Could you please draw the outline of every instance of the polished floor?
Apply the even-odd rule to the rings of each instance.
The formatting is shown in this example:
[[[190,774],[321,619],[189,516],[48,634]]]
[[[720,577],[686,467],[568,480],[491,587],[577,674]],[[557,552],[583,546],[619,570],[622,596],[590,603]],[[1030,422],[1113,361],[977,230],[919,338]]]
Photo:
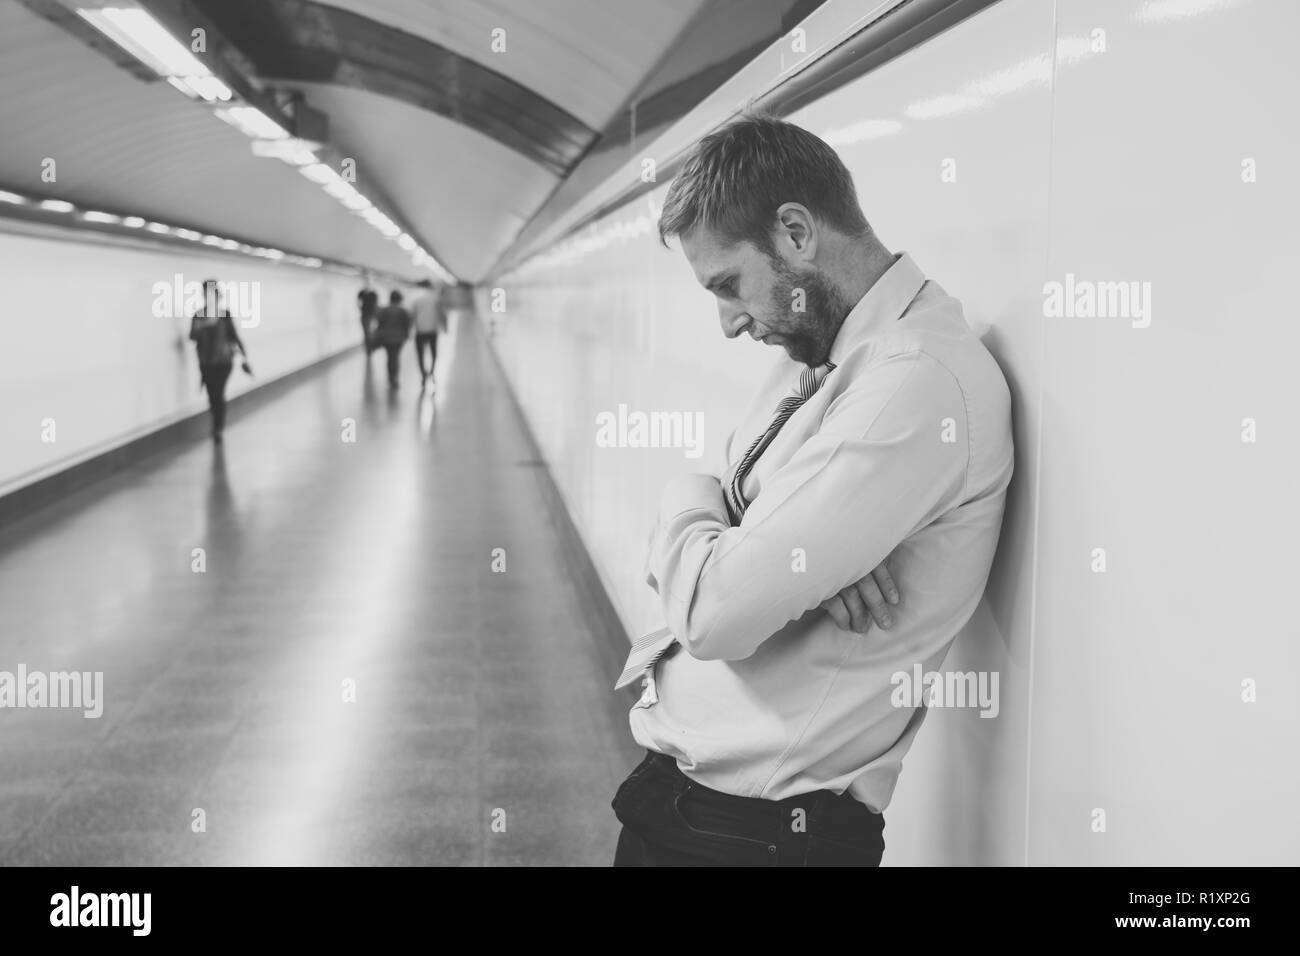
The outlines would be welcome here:
[[[556,526],[555,501],[477,323],[462,317],[442,343],[436,393],[422,392],[408,345],[400,391],[389,393],[380,352],[367,363],[359,352],[307,376],[264,404],[232,413],[224,447],[187,439],[0,529],[0,671],[103,671],[104,710],[97,720],[69,710],[0,708],[0,863],[11,865],[422,865],[609,865],[618,831],[608,801],[638,756],[626,724],[627,699],[611,691],[610,636],[597,631]]]

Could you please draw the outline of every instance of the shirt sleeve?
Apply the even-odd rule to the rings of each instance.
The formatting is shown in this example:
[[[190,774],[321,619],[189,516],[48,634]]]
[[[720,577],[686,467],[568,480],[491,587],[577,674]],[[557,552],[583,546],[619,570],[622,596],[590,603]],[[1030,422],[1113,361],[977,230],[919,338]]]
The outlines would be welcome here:
[[[900,543],[960,500],[965,487],[968,458],[963,395],[953,376],[925,352],[912,351],[889,357],[860,378],[862,383],[833,398],[819,430],[783,465],[769,476],[737,527],[730,527],[719,481],[711,475],[683,475],[669,484],[662,496],[658,526],[646,567],[661,599],[666,624],[690,654],[702,660],[740,660],[749,657],[765,640],[880,564]],[[944,441],[944,419],[959,423],[960,441]],[[796,549],[802,549],[804,561],[796,562]]]

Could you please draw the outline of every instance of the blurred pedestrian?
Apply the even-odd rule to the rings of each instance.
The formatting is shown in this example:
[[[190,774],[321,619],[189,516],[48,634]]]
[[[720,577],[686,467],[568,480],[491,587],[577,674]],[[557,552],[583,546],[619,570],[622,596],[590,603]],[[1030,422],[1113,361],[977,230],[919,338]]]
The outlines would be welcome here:
[[[445,285],[436,286],[429,279],[423,279],[417,284],[425,291],[413,301],[412,309],[415,331],[415,347],[422,380],[422,387],[430,383],[436,363],[438,333],[447,331],[447,311],[444,303]],[[424,356],[426,347],[430,354],[429,366],[426,371]]]
[[[228,309],[223,306],[221,290],[217,279],[208,279],[203,282],[204,303],[202,309],[192,317],[189,338],[195,342],[202,385],[207,391],[212,422],[212,439],[218,443],[222,441],[226,412],[225,388],[232,371],[234,354],[237,349],[242,358],[241,364],[245,373],[252,374],[245,348]]]
[[[409,311],[401,305],[403,298],[399,291],[395,290],[391,292],[388,305],[379,310],[376,317],[374,339],[377,345],[385,348],[388,359],[387,364],[390,389],[398,388],[400,354],[405,341],[409,338],[413,320]]]
[[[373,351],[375,346],[371,327],[378,307],[378,294],[372,285],[372,277],[370,273],[366,273],[364,286],[357,296],[364,344],[366,349],[367,358]]]

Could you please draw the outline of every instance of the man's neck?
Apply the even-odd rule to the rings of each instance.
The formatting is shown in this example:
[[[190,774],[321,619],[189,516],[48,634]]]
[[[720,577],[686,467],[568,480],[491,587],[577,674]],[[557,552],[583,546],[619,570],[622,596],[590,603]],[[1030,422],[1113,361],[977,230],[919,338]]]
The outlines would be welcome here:
[[[867,293],[894,263],[896,257],[873,237],[868,240],[847,240],[826,268],[829,277],[842,297],[841,306],[844,312],[839,318],[830,342],[826,347],[829,354],[846,318]]]
[[[849,304],[850,311],[894,264],[895,255],[873,238],[869,241],[855,240],[848,243],[834,265],[831,277]]]

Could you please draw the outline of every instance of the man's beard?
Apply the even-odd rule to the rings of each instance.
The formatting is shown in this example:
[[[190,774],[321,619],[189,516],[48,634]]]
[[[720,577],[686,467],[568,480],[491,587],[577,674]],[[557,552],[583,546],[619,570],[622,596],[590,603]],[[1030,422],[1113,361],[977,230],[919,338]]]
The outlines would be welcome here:
[[[773,259],[772,263],[776,276],[771,302],[773,315],[790,315],[793,321],[789,326],[772,330],[784,338],[788,354],[797,361],[815,368],[825,363],[842,322],[851,309],[851,305],[820,269],[813,268],[806,272],[798,272],[779,259]],[[794,311],[794,290],[802,290],[804,312]]]

